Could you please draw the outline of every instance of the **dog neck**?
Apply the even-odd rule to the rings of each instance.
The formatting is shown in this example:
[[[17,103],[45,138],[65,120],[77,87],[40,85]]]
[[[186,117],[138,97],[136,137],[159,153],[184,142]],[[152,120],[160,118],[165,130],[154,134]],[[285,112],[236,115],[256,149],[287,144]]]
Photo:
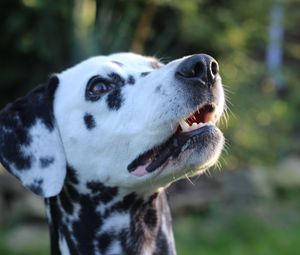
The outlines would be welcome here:
[[[158,192],[150,196],[139,196],[134,193],[122,194],[117,188],[109,187],[105,187],[102,183],[96,182],[87,183],[86,188],[91,192],[82,194],[77,189],[78,181],[73,175],[68,175],[63,189],[59,195],[45,200],[51,236],[51,245],[52,255],[92,255],[96,254],[101,255],[107,254],[108,255],[176,255],[172,230],[170,213],[166,197],[164,192]]]

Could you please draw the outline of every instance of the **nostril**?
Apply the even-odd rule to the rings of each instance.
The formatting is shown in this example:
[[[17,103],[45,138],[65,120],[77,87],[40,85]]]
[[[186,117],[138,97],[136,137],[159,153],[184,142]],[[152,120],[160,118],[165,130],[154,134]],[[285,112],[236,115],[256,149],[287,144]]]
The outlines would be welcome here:
[[[178,66],[175,73],[175,76],[186,84],[191,84],[209,86],[209,87],[213,85],[215,81],[219,71],[219,67],[217,62],[210,56],[205,54],[198,54],[184,59]]]
[[[194,76],[192,77],[198,77],[202,75],[205,71],[205,67],[203,63],[204,62],[197,62],[194,67],[193,72],[194,72]]]
[[[219,71],[219,67],[216,61],[212,61],[211,64],[211,71],[214,77],[215,76],[217,75]]]
[[[203,75],[205,73],[205,69],[206,69],[204,64],[202,63],[204,62],[196,62],[195,64],[194,62],[192,66],[187,65],[177,71],[177,74],[185,78],[196,78]]]

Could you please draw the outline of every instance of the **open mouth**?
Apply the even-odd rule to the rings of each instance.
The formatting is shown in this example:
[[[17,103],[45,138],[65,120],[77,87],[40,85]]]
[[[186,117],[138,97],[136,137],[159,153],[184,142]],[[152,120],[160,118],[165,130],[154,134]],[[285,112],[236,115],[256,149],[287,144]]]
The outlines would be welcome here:
[[[212,104],[205,104],[204,106],[200,107],[194,112],[186,118],[181,119],[178,123],[178,126],[175,133],[166,141],[162,144],[151,149],[140,155],[134,160],[129,164],[127,168],[130,173],[136,176],[143,176],[149,173],[153,172],[167,162],[171,157],[174,158],[178,157],[182,150],[182,148],[188,141],[192,141],[193,143],[197,143],[198,139],[212,130],[217,121],[215,114],[216,105]]]

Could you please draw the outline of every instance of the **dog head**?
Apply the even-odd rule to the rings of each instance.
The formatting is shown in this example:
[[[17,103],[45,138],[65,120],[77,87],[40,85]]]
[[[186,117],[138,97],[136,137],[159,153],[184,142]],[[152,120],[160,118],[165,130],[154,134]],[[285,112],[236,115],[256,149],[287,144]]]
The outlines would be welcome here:
[[[37,194],[46,197],[57,195],[62,188],[66,174],[67,165],[71,167],[80,181],[82,192],[87,188],[83,184],[92,181],[99,181],[106,185],[120,187],[130,191],[150,192],[182,177],[195,175],[213,165],[220,155],[224,142],[223,134],[215,125],[223,111],[225,100],[217,63],[214,59],[207,55],[201,54],[181,58],[164,65],[154,58],[128,53],[119,53],[114,55],[94,57],[87,60],[50,78],[47,84],[36,89],[24,97],[8,105],[0,112],[0,162],[26,186]]]

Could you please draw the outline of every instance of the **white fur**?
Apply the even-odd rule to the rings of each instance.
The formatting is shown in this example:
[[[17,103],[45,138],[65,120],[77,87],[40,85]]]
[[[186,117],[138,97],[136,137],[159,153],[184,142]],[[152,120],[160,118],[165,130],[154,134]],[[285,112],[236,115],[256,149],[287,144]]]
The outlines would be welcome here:
[[[59,247],[62,254],[67,255],[71,255],[71,254],[68,247],[67,243],[64,236],[61,236],[59,240]]]
[[[109,246],[107,254],[122,254],[122,250],[121,246],[120,241],[116,240],[114,240]]]
[[[130,224],[130,215],[127,213],[115,213],[110,216],[110,217],[106,219],[101,227],[101,229],[99,233],[106,232],[115,232],[120,230],[120,226],[129,226]]]
[[[121,53],[108,56],[93,57],[59,74],[60,83],[55,95],[54,108],[55,115],[61,135],[67,160],[76,170],[79,177],[83,182],[99,180],[109,186],[116,186],[126,189],[135,189],[137,185],[148,182],[155,177],[157,171],[142,177],[135,177],[127,171],[127,165],[140,154],[166,140],[175,130],[179,118],[186,116],[193,110],[188,107],[182,84],[174,78],[175,70],[183,59],[176,60],[156,70],[151,67],[151,63],[158,60],[129,53]],[[97,102],[86,101],[84,96],[87,82],[93,75],[100,75],[105,77],[112,72],[117,73],[126,80],[129,74],[136,78],[136,85],[127,85],[122,88],[122,94],[124,102],[120,109],[116,111],[108,109],[105,96]],[[221,141],[215,152],[208,148],[204,152],[200,159],[195,155],[188,155],[182,158],[182,162],[177,162],[176,167],[166,167],[159,177],[170,182],[174,176],[181,177],[187,166],[203,165],[208,166],[214,164],[223,146]],[[217,84],[217,114],[222,115],[224,104],[224,94],[220,80]],[[85,113],[92,114],[96,121],[96,128],[88,131],[82,119]],[[141,78],[140,73],[154,71],[148,76]],[[164,93],[155,93],[155,89],[160,85]],[[123,63],[121,67],[110,61],[116,61]],[[154,188],[163,184],[159,181]]]

